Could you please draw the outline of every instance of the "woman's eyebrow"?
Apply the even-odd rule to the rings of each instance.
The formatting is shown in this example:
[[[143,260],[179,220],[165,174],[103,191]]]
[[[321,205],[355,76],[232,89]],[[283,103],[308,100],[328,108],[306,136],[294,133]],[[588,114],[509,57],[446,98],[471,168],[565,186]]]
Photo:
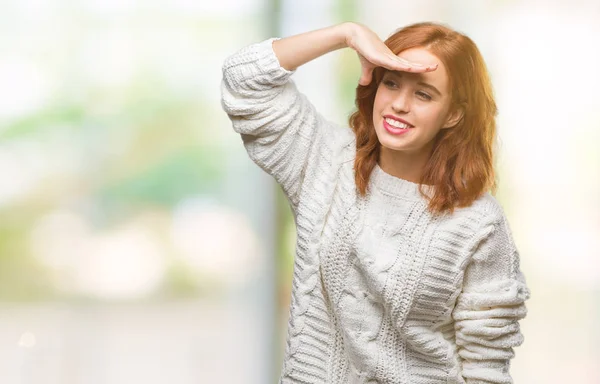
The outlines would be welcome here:
[[[421,81],[420,80],[417,84],[429,89],[440,96],[442,96],[441,92],[434,86],[432,84]],[[402,77],[403,74],[402,71],[388,71],[388,73],[389,73],[396,77]]]

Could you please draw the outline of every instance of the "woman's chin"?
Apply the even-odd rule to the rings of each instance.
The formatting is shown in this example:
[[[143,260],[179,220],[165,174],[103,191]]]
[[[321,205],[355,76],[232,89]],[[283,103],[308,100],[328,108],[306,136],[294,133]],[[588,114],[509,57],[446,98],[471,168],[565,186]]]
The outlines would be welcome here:
[[[405,151],[403,150],[405,149],[400,146],[392,146],[383,145],[387,150],[396,151],[396,152]]]
[[[406,150],[406,146],[405,143],[399,143],[398,140],[394,140],[392,137],[391,139],[386,137],[382,140],[380,139],[379,141],[382,146],[389,150],[398,151]]]

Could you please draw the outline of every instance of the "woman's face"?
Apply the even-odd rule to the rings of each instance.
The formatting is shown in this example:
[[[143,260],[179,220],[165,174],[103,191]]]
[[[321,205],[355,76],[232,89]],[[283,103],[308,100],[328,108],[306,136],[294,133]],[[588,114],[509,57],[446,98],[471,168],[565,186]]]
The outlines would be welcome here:
[[[444,65],[435,55],[423,48],[418,47],[403,51],[398,56],[413,62],[425,64],[438,64],[438,68],[433,71],[421,73],[386,71],[378,87],[373,108],[373,123],[380,144],[387,149],[415,154],[430,151],[434,138],[440,130],[453,125],[460,119],[456,117],[452,119],[448,116],[451,103],[448,74]],[[410,128],[404,130],[405,124],[409,124]]]

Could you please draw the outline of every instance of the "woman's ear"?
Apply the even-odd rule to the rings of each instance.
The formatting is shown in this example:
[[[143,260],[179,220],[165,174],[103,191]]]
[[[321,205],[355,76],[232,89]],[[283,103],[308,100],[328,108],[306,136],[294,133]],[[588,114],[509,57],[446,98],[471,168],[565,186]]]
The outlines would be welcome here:
[[[464,115],[464,110],[462,107],[458,107],[454,109],[454,110],[448,117],[442,129],[451,128],[452,128],[458,124],[463,117]]]

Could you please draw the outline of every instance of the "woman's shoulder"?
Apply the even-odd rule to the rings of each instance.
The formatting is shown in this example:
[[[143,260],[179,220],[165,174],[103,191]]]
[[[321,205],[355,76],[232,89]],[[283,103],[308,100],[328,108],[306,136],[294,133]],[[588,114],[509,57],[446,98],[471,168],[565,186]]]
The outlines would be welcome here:
[[[505,216],[505,212],[503,207],[497,198],[489,192],[485,192],[470,205],[465,207],[457,207],[452,214],[447,214],[441,218],[440,228],[450,228],[454,231],[459,230],[466,238],[470,237],[488,225],[500,222]]]
[[[498,199],[490,192],[484,192],[468,206],[455,208],[453,215],[461,216],[468,215],[474,218],[488,218],[493,217],[497,218],[504,214],[504,208]]]
[[[470,207],[467,208],[474,212],[478,213],[486,217],[497,217],[504,214],[504,209],[499,200],[493,195],[488,191],[486,191],[472,203]]]

